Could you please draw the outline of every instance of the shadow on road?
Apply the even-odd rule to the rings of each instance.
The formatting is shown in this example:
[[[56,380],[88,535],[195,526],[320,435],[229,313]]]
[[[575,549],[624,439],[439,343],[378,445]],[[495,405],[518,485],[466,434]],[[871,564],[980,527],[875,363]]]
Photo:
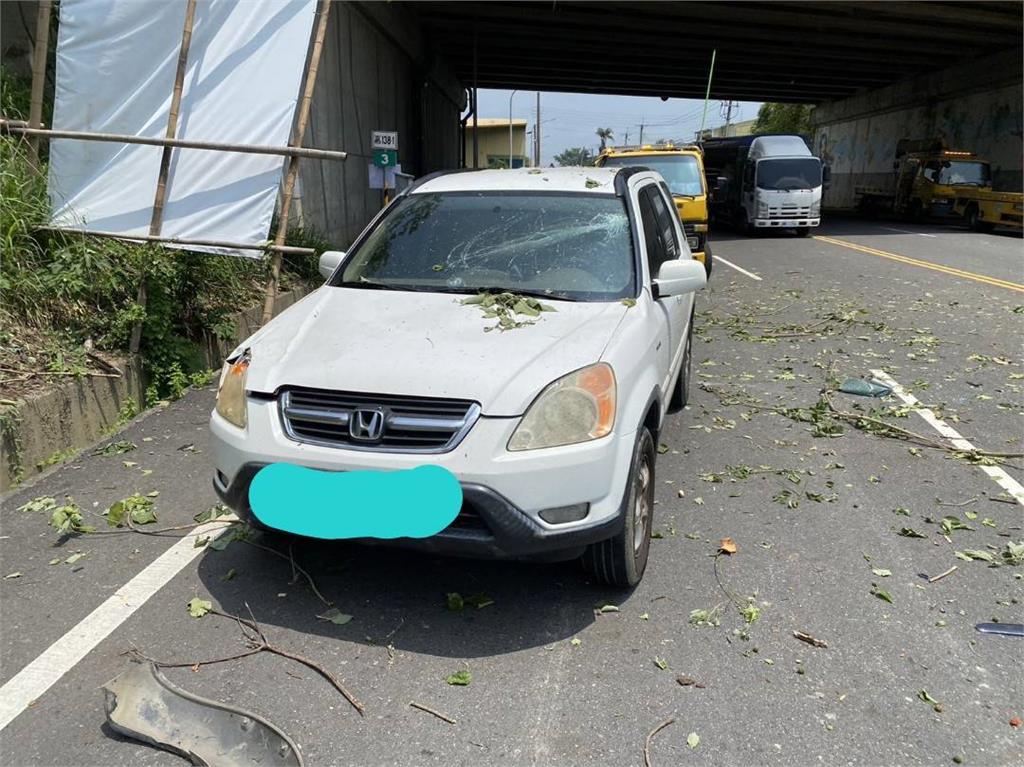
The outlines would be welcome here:
[[[594,608],[605,603],[618,604],[627,600],[631,592],[590,586],[577,562],[558,563],[502,562],[447,558],[388,547],[263,535],[256,540],[285,554],[282,558],[242,542],[235,542],[223,551],[208,550],[199,564],[199,579],[224,611],[245,617],[248,605],[263,626],[284,628],[332,639],[384,646],[391,644],[395,649],[443,657],[471,658],[504,654],[545,645],[572,637],[594,621]],[[312,576],[320,592],[342,612],[355,617],[342,627],[315,617],[328,607],[315,596],[301,574],[295,582],[287,554],[290,543],[294,560]],[[454,591],[465,597],[483,594],[494,603],[478,609],[467,605],[460,613],[447,610],[445,596]]]

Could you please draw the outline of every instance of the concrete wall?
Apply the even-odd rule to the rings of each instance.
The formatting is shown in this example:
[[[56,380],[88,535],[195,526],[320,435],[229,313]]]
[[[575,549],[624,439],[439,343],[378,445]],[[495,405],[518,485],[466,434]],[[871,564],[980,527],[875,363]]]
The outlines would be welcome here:
[[[1022,191],[1022,49],[1018,49],[978,59],[967,64],[903,80],[891,86],[840,101],[819,105],[813,112],[815,150],[832,168],[832,181],[824,197],[825,207],[846,208],[854,206],[854,187],[890,184],[896,144],[901,139],[945,138],[951,148],[973,151],[991,162],[995,189]]]
[[[370,134],[374,130],[399,131],[399,161],[404,172],[419,176],[439,169],[458,168],[460,161],[459,119],[465,103],[465,89],[446,69],[442,58],[433,52],[406,9],[383,3],[334,2],[312,106],[311,121],[305,140],[307,146],[348,151],[347,162],[301,161],[302,223],[321,232],[337,247],[346,248],[381,206],[381,192],[368,188],[368,165],[371,160]]]

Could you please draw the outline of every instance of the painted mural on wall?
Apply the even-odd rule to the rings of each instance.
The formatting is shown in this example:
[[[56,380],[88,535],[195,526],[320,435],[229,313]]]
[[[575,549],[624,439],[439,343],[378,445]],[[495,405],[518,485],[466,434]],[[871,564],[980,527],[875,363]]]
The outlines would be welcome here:
[[[998,189],[1021,191],[1022,175],[1022,96],[1019,84],[991,91],[935,101],[910,108],[865,115],[854,119],[821,124],[816,128],[813,141],[816,152],[832,169],[832,181],[823,201],[827,207],[847,208],[855,206],[855,186],[885,186],[892,177],[897,145],[902,140],[942,139],[949,148],[974,152],[991,163],[994,186]]]

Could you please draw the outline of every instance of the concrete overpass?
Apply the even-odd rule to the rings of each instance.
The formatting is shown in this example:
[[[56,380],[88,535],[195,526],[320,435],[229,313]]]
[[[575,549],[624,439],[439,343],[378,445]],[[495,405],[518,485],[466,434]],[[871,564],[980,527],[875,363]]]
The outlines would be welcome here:
[[[417,175],[460,164],[463,144],[459,129],[474,88],[508,88],[703,99],[712,49],[718,50],[711,98],[816,103],[817,148],[833,165],[833,184],[825,203],[842,207],[850,204],[854,184],[874,182],[891,171],[892,150],[899,139],[941,136],[992,159],[999,187],[1021,188],[1021,101],[1024,7],[1020,2],[688,2],[334,2],[306,145],[347,150],[351,160],[342,164],[304,162],[301,189],[305,224],[324,232],[336,245],[347,246],[380,205],[379,193],[367,187],[370,131],[399,130],[402,169]],[[3,2],[2,46],[5,65],[17,68],[31,47],[28,19],[35,18],[35,1]]]

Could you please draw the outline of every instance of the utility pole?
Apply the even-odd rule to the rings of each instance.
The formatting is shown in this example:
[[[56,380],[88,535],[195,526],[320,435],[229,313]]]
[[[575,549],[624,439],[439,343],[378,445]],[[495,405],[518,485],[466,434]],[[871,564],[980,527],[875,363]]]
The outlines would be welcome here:
[[[643,143],[644,121],[643,123],[644,118],[642,118],[639,127],[639,143],[642,147]]]
[[[624,145],[628,147],[629,143],[629,133],[627,130],[624,134]]]
[[[535,167],[540,167],[541,161],[541,138],[540,133],[541,117],[540,92],[538,91],[536,95],[535,135]]]
[[[725,119],[724,134],[725,138],[729,136],[729,130],[731,123],[731,119],[734,108],[738,110],[740,103],[730,100],[721,105],[720,112]]]

